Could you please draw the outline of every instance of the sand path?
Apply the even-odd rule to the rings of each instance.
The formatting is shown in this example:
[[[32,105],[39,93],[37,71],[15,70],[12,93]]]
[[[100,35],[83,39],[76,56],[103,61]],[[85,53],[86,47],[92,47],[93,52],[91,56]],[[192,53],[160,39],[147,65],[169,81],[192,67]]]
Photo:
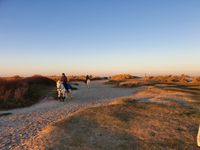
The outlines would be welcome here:
[[[43,101],[37,104],[30,107],[20,109],[16,109],[8,111],[0,111],[0,114],[5,113],[13,113],[10,115],[0,117],[0,150],[12,149],[16,147],[21,147],[22,143],[26,140],[35,136],[45,127],[50,124],[58,121],[58,120],[66,118],[66,116],[82,108],[101,105],[111,101],[114,97],[115,98],[131,95],[135,89],[127,88],[114,88],[110,85],[103,84],[104,81],[93,81],[90,89],[88,89],[84,83],[79,83],[78,90],[73,92],[73,99],[65,102],[60,102],[55,100],[51,98],[47,98]]]

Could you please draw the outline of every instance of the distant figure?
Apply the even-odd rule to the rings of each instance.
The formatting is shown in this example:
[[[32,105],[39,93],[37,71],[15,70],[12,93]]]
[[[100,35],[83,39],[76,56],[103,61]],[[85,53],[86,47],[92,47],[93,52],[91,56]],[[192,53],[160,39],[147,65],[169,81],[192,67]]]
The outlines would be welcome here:
[[[62,73],[61,79],[60,80],[64,83],[62,84],[67,84],[68,80],[65,74],[66,73]]]
[[[90,88],[90,78],[88,74],[86,77],[86,78],[85,82],[88,88]]]
[[[67,91],[67,95],[70,97],[72,97],[72,87],[68,82],[67,75],[66,77],[65,73],[62,73],[61,79],[60,79],[63,85]]]
[[[197,144],[199,148],[200,146],[200,125],[199,128],[197,136]]]

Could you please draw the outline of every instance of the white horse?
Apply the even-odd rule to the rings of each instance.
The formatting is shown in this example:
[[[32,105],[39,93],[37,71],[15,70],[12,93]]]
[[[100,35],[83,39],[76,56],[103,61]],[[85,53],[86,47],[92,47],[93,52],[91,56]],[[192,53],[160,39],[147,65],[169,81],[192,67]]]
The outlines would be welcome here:
[[[64,101],[64,100],[66,97],[66,90],[63,84],[59,79],[56,83],[56,84],[57,89],[58,99],[60,99],[60,101]]]
[[[58,80],[56,84],[57,89],[58,97],[61,101],[64,101],[66,97],[70,96],[68,97],[72,98],[72,91],[73,90],[69,89],[66,90],[62,82],[63,81]]]
[[[89,78],[86,82],[88,88],[90,88],[90,82],[91,82]]]

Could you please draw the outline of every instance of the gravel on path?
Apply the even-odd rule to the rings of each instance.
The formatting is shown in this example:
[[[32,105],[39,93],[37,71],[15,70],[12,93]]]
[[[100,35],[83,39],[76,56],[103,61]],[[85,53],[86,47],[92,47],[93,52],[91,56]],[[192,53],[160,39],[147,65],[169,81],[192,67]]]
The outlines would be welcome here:
[[[73,99],[68,99],[64,102],[58,101],[52,98],[46,98],[41,102],[30,107],[15,109],[8,111],[0,111],[0,114],[7,113],[12,113],[5,116],[0,116],[0,149],[2,150],[13,149],[20,146],[24,141],[35,136],[44,128],[48,125],[57,121],[66,118],[70,114],[80,109],[94,106],[98,106],[109,102],[115,98],[127,96],[131,95],[134,91],[134,89],[128,88],[115,88],[111,85],[103,84],[104,81],[93,81],[91,84],[91,88],[88,89],[84,83],[79,82],[78,90],[73,92]]]

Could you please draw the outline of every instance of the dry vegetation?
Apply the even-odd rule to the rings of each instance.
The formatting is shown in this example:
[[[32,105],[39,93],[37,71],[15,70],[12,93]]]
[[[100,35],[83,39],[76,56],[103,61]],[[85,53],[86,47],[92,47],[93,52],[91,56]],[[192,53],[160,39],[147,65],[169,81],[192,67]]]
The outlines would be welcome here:
[[[119,81],[120,80],[133,79],[133,76],[128,74],[117,74],[119,75],[115,75],[111,77],[111,80],[118,80]]]
[[[33,104],[37,102],[41,98],[47,96],[49,91],[53,91],[53,88],[55,88],[55,82],[52,80],[48,78],[40,76],[36,76],[24,78],[17,76],[9,78],[0,78],[0,109],[8,109],[12,108],[28,106]]]
[[[140,77],[134,76],[127,74],[119,74],[117,75],[111,76],[110,79],[105,83],[109,84],[112,84],[118,87],[121,86],[120,83],[123,83],[127,81],[131,82],[129,81],[134,82],[138,82],[138,79],[140,79]]]
[[[160,76],[144,80],[140,79],[136,80],[133,79],[125,80],[118,82],[118,86],[123,86],[119,84],[126,83],[125,88],[127,84],[131,87],[144,85],[148,85],[138,91],[132,96],[114,101],[109,105],[93,108],[89,108],[76,113],[65,120],[64,120],[46,128],[42,133],[39,138],[43,139],[47,139],[49,144],[46,148],[53,149],[67,149],[107,149],[112,150],[119,149],[119,150],[130,149],[198,149],[196,140],[200,118],[200,92],[199,77],[195,78],[195,83],[193,79],[183,83],[183,77]]]
[[[200,84],[200,77],[193,77],[192,79],[192,83],[195,84]]]
[[[9,77],[0,77],[0,109],[8,109],[20,107],[29,106],[37,102],[42,98],[47,96],[51,96],[55,97],[56,92],[55,87],[55,81],[59,80],[61,76],[54,76],[44,77],[39,75],[35,75],[31,77],[27,77],[27,78],[16,75],[17,76]],[[69,81],[79,81],[85,81],[85,76],[68,76]],[[106,77],[91,77],[92,80],[100,80],[107,79]],[[74,86],[72,87],[73,91],[78,89]],[[72,85],[79,85],[77,84],[79,83],[74,83],[72,82]]]
[[[98,149],[120,150],[129,149],[191,149],[198,149],[196,140],[200,117],[200,88],[198,85],[194,86],[174,86],[167,84],[160,84],[156,86],[150,86],[137,91],[134,95],[127,98],[114,100],[110,105],[86,109],[76,113],[65,120],[64,120],[46,128],[40,135],[41,139],[46,139],[48,143],[47,149],[79,149],[83,150]]]
[[[86,76],[84,75],[80,75],[82,76],[67,76],[68,80],[71,81],[83,81],[84,82],[86,78]],[[93,80],[102,80],[109,79],[107,77],[103,77],[93,76],[95,77],[91,76],[90,75],[90,79]],[[61,77],[62,76],[51,76],[47,77],[55,81],[59,80]]]
[[[182,86],[193,85],[200,85],[200,77],[192,77],[185,75],[175,76],[171,75],[163,76],[146,76],[143,78],[137,78],[130,75],[117,75],[115,78],[115,76],[110,79],[107,83],[112,84],[113,84],[117,87],[132,87],[145,86],[149,86],[159,84],[165,84],[178,85]]]

